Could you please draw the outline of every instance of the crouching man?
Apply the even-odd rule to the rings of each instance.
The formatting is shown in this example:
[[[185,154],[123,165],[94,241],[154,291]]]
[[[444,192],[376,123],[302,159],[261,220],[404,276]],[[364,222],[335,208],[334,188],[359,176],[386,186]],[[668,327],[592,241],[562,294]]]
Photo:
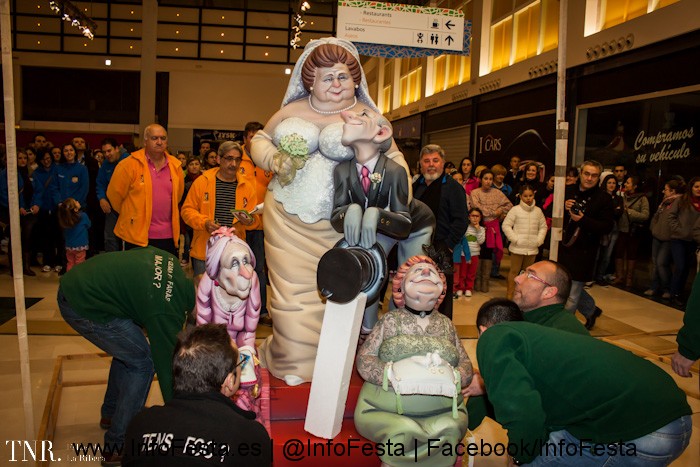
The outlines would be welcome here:
[[[123,466],[167,465],[172,466],[209,465],[226,466],[271,466],[271,445],[269,436],[264,427],[255,420],[255,413],[240,409],[230,398],[237,390],[240,384],[241,366],[247,360],[239,358],[239,354],[224,325],[206,324],[184,332],[178,338],[173,357],[173,375],[174,397],[163,406],[152,407],[135,416],[126,433]]]
[[[477,325],[480,335],[477,346],[477,357],[486,390],[495,410],[496,420],[508,431],[509,445],[508,451],[516,464],[570,466],[666,466],[681,455],[689,443],[692,430],[691,411],[684,393],[667,373],[652,363],[616,346],[592,338],[523,321],[518,308],[502,302],[490,303],[483,305],[477,316]],[[466,395],[477,395],[472,385],[462,393]]]

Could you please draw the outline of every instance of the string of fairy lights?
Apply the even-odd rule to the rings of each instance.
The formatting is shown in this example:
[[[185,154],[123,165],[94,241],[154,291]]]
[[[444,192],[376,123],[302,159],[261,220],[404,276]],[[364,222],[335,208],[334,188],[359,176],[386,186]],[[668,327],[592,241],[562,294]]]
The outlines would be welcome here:
[[[293,19],[294,23],[292,29],[294,33],[294,37],[291,39],[290,44],[294,50],[295,49],[300,46],[302,30],[307,24],[303,17],[303,16],[311,7],[308,1],[302,1],[299,5],[297,12],[294,14]]]
[[[62,17],[63,20],[78,28],[84,36],[92,40],[94,37],[94,33],[97,28],[97,24],[92,19],[87,16],[77,7],[68,0],[51,0],[49,4],[51,10],[58,15]]]

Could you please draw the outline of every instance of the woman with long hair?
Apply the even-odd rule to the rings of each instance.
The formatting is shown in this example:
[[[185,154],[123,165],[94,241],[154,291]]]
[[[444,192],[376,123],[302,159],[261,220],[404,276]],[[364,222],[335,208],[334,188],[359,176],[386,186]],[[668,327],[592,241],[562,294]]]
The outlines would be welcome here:
[[[500,262],[503,252],[503,245],[501,233],[500,222],[513,206],[506,196],[498,189],[492,187],[493,181],[493,174],[491,170],[486,169],[481,172],[481,186],[473,190],[470,196],[470,206],[478,208],[483,212],[483,222],[486,229],[486,239],[481,249],[480,255],[481,259],[474,290],[488,293],[493,260],[494,257]]]
[[[650,227],[652,235],[652,256],[653,270],[651,283],[649,288],[643,294],[649,296],[661,295],[663,299],[670,299],[671,295],[668,289],[671,277],[671,269],[670,265],[671,253],[671,229],[669,217],[673,203],[683,194],[684,188],[684,184],[681,180],[675,179],[671,179],[664,185],[663,198],[652,218]]]
[[[67,143],[62,146],[62,153],[61,160],[56,169],[56,181],[51,185],[53,205],[57,212],[63,201],[69,198],[75,199],[83,209],[87,206],[87,198],[89,186],[89,176],[87,167],[77,162],[77,150],[73,144]],[[61,264],[58,269],[59,275],[65,274],[67,265],[67,259],[65,253],[65,245],[64,230],[60,228],[61,240],[61,246],[59,250]]]
[[[625,208],[624,201],[617,193],[617,180],[613,174],[608,174],[603,180],[600,186],[611,197],[614,208],[614,214],[615,222],[612,230],[608,234],[601,237],[601,245],[599,252],[596,268],[595,280],[600,285],[608,285],[605,276],[619,235],[618,222],[623,213]]]
[[[644,192],[637,192],[639,184],[639,176],[628,176],[624,185],[625,190],[623,198],[625,203],[625,208],[618,222],[619,236],[616,246],[616,278],[614,284],[623,284],[628,288],[633,286],[634,271],[640,240],[643,233],[644,223],[649,217],[649,204]]]
[[[669,218],[669,223],[671,227],[671,253],[675,267],[671,280],[670,292],[672,303],[676,306],[682,306],[684,303],[682,298],[691,260],[691,256],[695,249],[695,244],[692,233],[694,225],[700,216],[700,177],[695,176],[687,185],[686,192],[680,197],[674,201],[670,209]]]
[[[531,161],[524,166],[522,172],[523,173],[522,177],[519,181],[518,186],[513,191],[515,194],[515,203],[519,202],[518,193],[520,192],[522,185],[529,185],[533,190],[535,194],[535,205],[540,207],[543,205],[544,201],[548,194],[546,189],[546,185],[539,179],[540,166],[537,162]]]
[[[41,193],[36,198],[39,209],[37,217],[37,224],[34,230],[34,243],[43,256],[43,272],[60,271],[61,266],[58,260],[60,251],[62,234],[58,223],[57,212],[56,208],[52,201],[51,185],[55,182],[57,176],[56,169],[51,152],[47,151],[40,155],[38,168],[33,172],[33,183],[36,192]]]
[[[459,170],[462,175],[463,182],[462,183],[467,195],[471,194],[472,190],[479,187],[479,180],[473,173],[473,163],[468,157],[464,157],[461,161],[459,165]]]

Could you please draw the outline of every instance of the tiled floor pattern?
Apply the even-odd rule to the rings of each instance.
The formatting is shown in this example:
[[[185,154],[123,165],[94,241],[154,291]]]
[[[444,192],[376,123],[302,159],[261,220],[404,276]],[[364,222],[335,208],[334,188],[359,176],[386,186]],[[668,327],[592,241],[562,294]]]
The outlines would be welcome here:
[[[100,350],[80,337],[72,334],[62,321],[58,312],[55,296],[58,280],[55,273],[38,273],[37,277],[25,278],[26,296],[46,297],[27,311],[28,321],[32,396],[35,428],[39,427],[57,355],[96,353]],[[629,348],[666,355],[675,351],[675,333],[682,323],[682,312],[613,287],[603,288],[595,286],[590,292],[604,311],[593,335],[613,340]],[[63,459],[58,465],[63,465],[72,454],[66,447],[71,442],[101,442],[103,434],[97,423],[105,384],[64,388],[54,441],[54,455]],[[0,440],[25,439],[23,405],[17,336],[6,332],[14,332],[14,320],[0,327],[0,421]],[[472,298],[460,298],[455,304],[454,321],[463,336],[470,336],[462,340],[470,357],[475,363],[475,330],[473,325],[478,307],[489,298],[505,296],[505,281],[491,281],[491,291],[486,294],[476,292]],[[673,465],[679,467],[700,465],[700,405],[697,373],[690,380],[673,376],[680,387],[690,394],[689,401],[693,410],[694,431],[690,447]],[[66,381],[85,381],[106,380],[109,360],[105,359],[82,359],[67,362],[64,373]],[[483,439],[492,442],[507,442],[505,431],[496,423],[488,419],[474,434],[477,440]],[[7,274],[0,276],[0,296],[13,296],[13,282]],[[475,466],[505,466],[504,458],[485,457],[475,459]],[[148,404],[163,403],[156,383],[149,396]],[[0,445],[0,465],[5,465],[9,457],[6,447]],[[669,364],[655,362],[672,375]],[[82,461],[80,465],[99,465],[98,461]],[[258,337],[263,337],[269,333],[269,329],[261,328]],[[639,332],[659,334],[651,336],[641,336]]]

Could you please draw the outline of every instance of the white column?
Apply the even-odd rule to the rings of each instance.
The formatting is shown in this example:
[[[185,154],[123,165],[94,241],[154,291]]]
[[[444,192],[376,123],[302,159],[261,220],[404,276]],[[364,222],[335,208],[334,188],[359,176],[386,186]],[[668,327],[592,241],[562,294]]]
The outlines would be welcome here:
[[[141,140],[145,127],[155,122],[156,78],[156,54],[157,38],[158,16],[158,5],[157,0],[143,0],[142,13],[141,63],[139,121],[139,132],[138,139]]]
[[[339,304],[329,300],[326,305],[311,386],[304,428],[308,432],[323,439],[332,439],[341,432],[343,418],[362,320],[366,303],[366,295],[361,292],[355,299],[345,304]]]

